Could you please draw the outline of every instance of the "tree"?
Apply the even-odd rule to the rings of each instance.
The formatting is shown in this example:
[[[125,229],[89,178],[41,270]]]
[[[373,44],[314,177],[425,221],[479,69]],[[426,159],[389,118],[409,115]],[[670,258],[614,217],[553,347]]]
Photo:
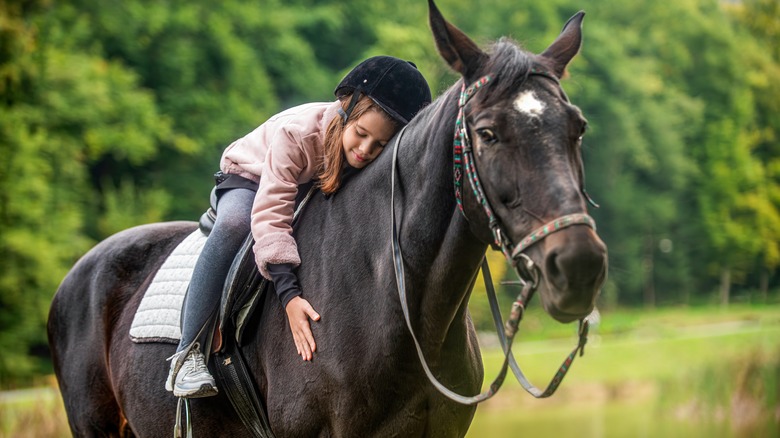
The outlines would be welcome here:
[[[103,211],[104,205],[91,189],[91,166],[107,157],[134,165],[141,165],[155,155],[158,142],[168,141],[171,134],[170,123],[158,114],[151,95],[138,87],[138,77],[118,64],[82,53],[76,53],[58,43],[62,28],[46,14],[35,16],[34,12],[44,10],[48,5],[42,2],[22,8],[2,10],[5,19],[16,24],[14,33],[10,33],[10,50],[4,53],[2,67],[4,87],[0,109],[0,146],[2,161],[0,208],[0,306],[0,348],[7,352],[0,359],[0,376],[25,377],[39,369],[43,363],[27,354],[32,349],[38,349],[46,344],[44,327],[51,295],[69,267],[94,242],[83,232]],[[159,213],[149,219],[160,220],[165,215],[164,205],[155,205]],[[125,212],[138,213],[138,205],[123,205]],[[39,32],[45,23],[47,34]]]
[[[762,247],[759,259],[759,286],[765,300],[771,274],[776,272],[780,261],[780,3],[770,0],[748,0],[730,6],[729,11],[739,26],[745,29],[752,35],[752,39],[745,39],[745,46],[741,52],[746,59],[745,64],[748,75],[748,82],[755,100],[754,124],[751,128],[751,137],[754,142],[753,153],[763,164],[763,174],[758,183],[757,193],[749,200],[759,215],[756,231],[760,236]]]

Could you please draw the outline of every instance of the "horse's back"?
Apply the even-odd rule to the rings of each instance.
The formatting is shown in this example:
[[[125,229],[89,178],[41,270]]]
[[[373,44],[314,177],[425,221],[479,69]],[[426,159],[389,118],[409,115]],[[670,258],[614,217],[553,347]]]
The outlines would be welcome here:
[[[167,222],[139,226],[122,231],[107,238],[99,243],[79,259],[60,284],[52,303],[49,318],[49,336],[54,346],[68,339],[58,335],[79,333],[80,328],[100,323],[110,323],[111,318],[103,318],[98,316],[116,316],[116,312],[121,310],[128,299],[141,293],[139,286],[149,278],[159,267],[165,258],[197,225],[192,222]]]
[[[63,280],[54,297],[49,314],[48,333],[55,371],[73,432],[76,436],[119,435],[124,422],[116,398],[116,389],[111,379],[109,350],[118,342],[129,342],[129,324],[149,281],[167,256],[197,225],[192,222],[166,222],[135,227],[118,233],[97,244],[78,261]]]

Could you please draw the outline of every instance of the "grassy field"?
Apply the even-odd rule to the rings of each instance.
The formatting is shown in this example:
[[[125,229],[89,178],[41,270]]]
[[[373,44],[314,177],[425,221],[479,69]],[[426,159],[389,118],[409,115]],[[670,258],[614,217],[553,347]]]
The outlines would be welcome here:
[[[595,328],[584,357],[577,359],[558,392],[551,399],[537,400],[525,392],[514,380],[508,381],[498,396],[479,407],[469,437],[524,435],[538,437],[574,435],[590,437],[780,437],[780,307],[745,307],[724,309],[671,309],[648,312],[621,311],[602,315],[601,324]],[[575,345],[574,327],[568,327],[568,337],[562,331],[564,326],[550,324],[528,336],[535,339],[542,331],[556,339],[549,341],[524,341],[521,337],[515,347],[516,356],[527,377],[539,387],[547,383],[564,357]],[[487,377],[492,380],[504,357],[496,348],[484,352]]]
[[[578,358],[557,393],[549,399],[537,400],[527,394],[511,376],[497,396],[480,406],[468,436],[472,438],[521,436],[550,437],[566,436],[599,437],[780,437],[780,306],[732,306],[728,308],[679,308],[644,311],[621,310],[603,313],[599,324],[592,330],[585,356]],[[54,384],[50,383],[33,391],[0,394],[0,437],[50,437],[69,436],[65,416]],[[559,325],[535,309],[529,312],[514,347],[515,354],[526,376],[539,387],[546,385],[565,356],[575,345],[574,325]],[[487,380],[492,380],[503,361],[500,351],[490,345],[492,337],[486,334],[483,352]]]
[[[55,438],[71,436],[65,413],[53,375],[43,386],[27,390],[0,393],[0,437],[17,438]]]

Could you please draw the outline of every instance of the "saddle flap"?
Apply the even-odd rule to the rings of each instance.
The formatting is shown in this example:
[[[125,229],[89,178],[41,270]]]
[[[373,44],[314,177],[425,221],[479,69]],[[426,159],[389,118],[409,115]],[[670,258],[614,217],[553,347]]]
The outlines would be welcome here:
[[[249,317],[253,315],[263,293],[270,283],[260,275],[255,263],[253,250],[254,240],[249,233],[234,259],[226,279],[220,304],[219,320],[215,337],[214,351],[220,351],[224,344],[223,335],[234,335],[237,343],[240,347],[243,332]],[[235,333],[226,333],[226,331],[232,332],[234,329]]]

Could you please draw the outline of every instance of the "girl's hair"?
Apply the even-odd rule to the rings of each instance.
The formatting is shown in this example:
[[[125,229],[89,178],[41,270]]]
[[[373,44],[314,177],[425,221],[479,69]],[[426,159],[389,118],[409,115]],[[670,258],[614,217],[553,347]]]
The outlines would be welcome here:
[[[389,121],[394,124],[397,130],[399,124],[370,98],[364,95],[358,100],[345,124],[341,116],[334,117],[327,127],[324,140],[324,159],[317,174],[321,191],[326,194],[333,194],[339,189],[346,159],[343,149],[343,134],[347,127],[368,111],[378,111]],[[351,99],[351,94],[340,97],[342,108],[345,112]]]

